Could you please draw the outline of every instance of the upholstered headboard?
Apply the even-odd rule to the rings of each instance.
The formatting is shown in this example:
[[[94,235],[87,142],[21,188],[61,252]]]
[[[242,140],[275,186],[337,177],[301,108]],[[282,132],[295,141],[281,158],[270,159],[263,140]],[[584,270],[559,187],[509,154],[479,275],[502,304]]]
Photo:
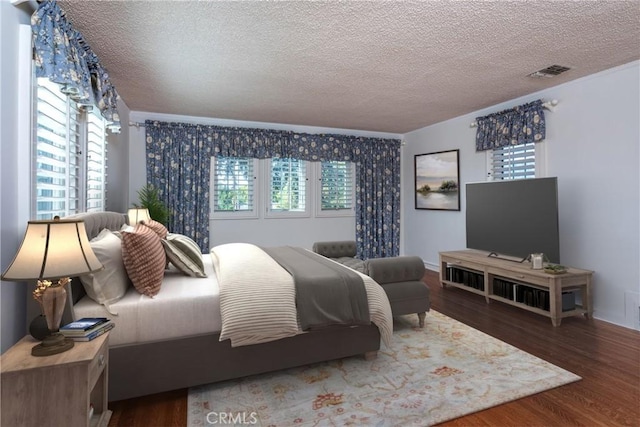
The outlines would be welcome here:
[[[90,240],[95,237],[105,228],[114,231],[120,230],[123,225],[127,223],[127,216],[124,214],[116,212],[108,212],[81,213],[67,217],[70,219],[84,219],[86,231]]]

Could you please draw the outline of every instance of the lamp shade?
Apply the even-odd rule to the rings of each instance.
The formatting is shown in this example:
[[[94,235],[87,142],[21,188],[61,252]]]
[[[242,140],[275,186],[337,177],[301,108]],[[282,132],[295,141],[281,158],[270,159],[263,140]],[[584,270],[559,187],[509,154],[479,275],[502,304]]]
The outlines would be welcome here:
[[[128,215],[129,225],[133,225],[137,224],[142,221],[147,221],[151,219],[149,212],[147,208],[130,208],[128,211]]]
[[[84,220],[56,220],[29,221],[23,241],[14,259],[2,276],[2,280],[17,280],[48,279],[75,276],[100,270],[103,266],[92,251],[86,232]]]

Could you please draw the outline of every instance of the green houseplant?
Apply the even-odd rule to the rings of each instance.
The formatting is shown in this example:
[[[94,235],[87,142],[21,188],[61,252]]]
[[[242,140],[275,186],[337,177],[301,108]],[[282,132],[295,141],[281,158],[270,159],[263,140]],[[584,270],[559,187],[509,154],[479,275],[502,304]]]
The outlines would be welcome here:
[[[150,184],[148,184],[138,190],[138,198],[140,202],[140,205],[133,205],[137,207],[147,208],[149,212],[150,217],[154,220],[161,223],[166,226],[170,215],[170,212],[168,208],[160,198],[159,193],[157,188]]]

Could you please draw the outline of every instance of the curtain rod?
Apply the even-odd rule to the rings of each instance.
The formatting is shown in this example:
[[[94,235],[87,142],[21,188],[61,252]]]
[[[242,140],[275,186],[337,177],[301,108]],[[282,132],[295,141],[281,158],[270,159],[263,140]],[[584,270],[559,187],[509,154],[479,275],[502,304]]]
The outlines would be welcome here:
[[[145,127],[145,123],[143,122],[134,122],[130,121],[129,124],[129,126],[135,126],[136,128]]]
[[[559,102],[558,100],[552,99],[554,100],[544,102],[542,103],[542,107],[552,112],[554,112],[556,107]],[[477,122],[475,121],[470,124],[471,129],[477,127]]]

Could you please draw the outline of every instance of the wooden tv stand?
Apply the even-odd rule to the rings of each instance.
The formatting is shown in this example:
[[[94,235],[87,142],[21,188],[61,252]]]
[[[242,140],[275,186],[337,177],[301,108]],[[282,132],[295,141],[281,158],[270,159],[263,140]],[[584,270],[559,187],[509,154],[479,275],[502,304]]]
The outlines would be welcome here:
[[[592,271],[573,268],[568,268],[565,274],[550,274],[542,270],[532,270],[530,262],[488,256],[488,252],[473,250],[462,250],[460,251],[440,252],[440,282],[442,287],[451,286],[469,291],[484,296],[488,304],[492,299],[552,318],[551,319],[553,326],[560,326],[562,318],[579,315],[590,318],[593,312],[591,287]],[[581,292],[582,306],[572,303],[576,292]]]

